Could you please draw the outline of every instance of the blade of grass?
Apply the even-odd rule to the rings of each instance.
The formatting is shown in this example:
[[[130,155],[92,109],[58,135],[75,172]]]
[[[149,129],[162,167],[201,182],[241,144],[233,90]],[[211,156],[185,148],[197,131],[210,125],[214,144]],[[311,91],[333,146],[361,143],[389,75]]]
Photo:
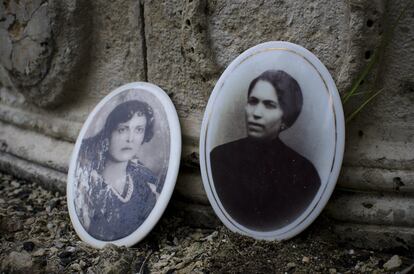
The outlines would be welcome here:
[[[383,91],[383,89],[381,89],[372,95],[366,100],[354,111],[349,115],[346,118],[346,123],[350,122],[362,109],[371,101]]]
[[[352,96],[356,96],[368,94],[371,92],[362,91],[358,91],[360,92],[354,92],[356,93],[352,94]]]
[[[375,63],[377,62],[378,58],[378,51],[374,51],[374,53],[371,59],[357,79],[351,87],[350,91],[344,96],[343,103],[344,104],[348,101],[351,96],[356,92],[359,87],[361,83],[366,77],[372,69]]]
[[[402,10],[398,16],[395,22],[387,32],[385,33],[383,38],[380,43],[379,47],[375,50],[371,59],[367,65],[364,68],[362,72],[354,83],[351,87],[350,91],[346,93],[343,97],[343,106],[351,98],[358,89],[361,83],[371,71],[374,65],[379,59],[379,52],[382,52],[391,39],[390,38],[395,29],[398,25],[401,19],[414,2],[414,0],[411,0]]]
[[[387,36],[388,34],[389,38],[388,36],[385,42],[384,40],[384,46],[389,42],[390,38],[390,37],[393,33],[395,29],[398,25],[401,19],[405,14],[407,10],[411,7],[412,4],[414,4],[414,0],[410,0],[407,5],[402,10],[397,18],[396,22],[391,26],[390,31],[389,31],[384,35]]]

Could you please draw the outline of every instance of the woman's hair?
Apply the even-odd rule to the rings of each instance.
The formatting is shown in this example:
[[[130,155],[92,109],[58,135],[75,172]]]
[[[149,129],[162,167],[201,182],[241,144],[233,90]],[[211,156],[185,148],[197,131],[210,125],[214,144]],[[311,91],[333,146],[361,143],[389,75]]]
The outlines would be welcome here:
[[[274,88],[281,107],[283,111],[283,115],[282,120],[288,128],[295,122],[302,108],[303,102],[303,98],[300,86],[295,79],[291,77],[288,73],[280,70],[267,70],[260,75],[251,82],[248,89],[248,97],[249,97],[254,87],[258,81],[265,81],[270,83]]]
[[[131,100],[120,104],[112,110],[107,118],[103,129],[103,133],[105,136],[110,137],[113,131],[117,128],[120,123],[128,122],[136,113],[139,116],[146,116],[146,122],[145,133],[143,143],[148,142],[152,139],[154,133],[153,131],[154,123],[153,110],[147,103],[135,100]]]
[[[144,102],[136,100],[132,100],[120,104],[113,109],[108,116],[102,130],[94,136],[83,140],[79,153],[79,157],[78,160],[81,166],[85,167],[89,170],[95,170],[99,173],[101,173],[105,165],[109,148],[110,139],[113,131],[116,130],[119,124],[129,121],[135,114],[146,117],[146,123],[143,143],[148,142],[151,140],[154,134],[154,119],[153,110],[151,106]]]

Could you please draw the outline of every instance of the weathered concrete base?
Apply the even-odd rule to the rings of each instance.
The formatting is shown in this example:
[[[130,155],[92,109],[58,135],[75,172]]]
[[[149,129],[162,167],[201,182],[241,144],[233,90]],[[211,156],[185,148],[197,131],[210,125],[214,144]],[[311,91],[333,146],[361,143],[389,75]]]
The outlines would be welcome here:
[[[385,226],[381,225],[366,225],[350,223],[338,223],[334,225],[334,232],[339,236],[340,240],[346,243],[347,245],[361,248],[382,250],[387,249],[400,248],[411,249],[414,245],[414,229],[410,227]]]
[[[389,193],[383,192],[374,193],[347,191],[342,191],[338,188],[331,198],[329,203],[325,210],[329,216],[338,221],[347,222],[358,224],[375,225],[392,226],[401,227],[399,226],[414,227],[414,198],[412,194],[408,193]]]
[[[38,183],[45,188],[54,191],[58,191],[65,194],[66,188],[66,174],[56,170],[46,167],[37,164],[4,152],[0,152],[0,170],[8,173],[20,178]]]
[[[370,192],[358,192],[346,190],[345,191],[338,188],[334,193],[323,213],[334,221],[334,230],[341,240],[352,246],[377,249],[404,248],[412,248],[414,245],[414,220],[413,216],[414,198],[412,193]]]
[[[222,223],[218,219],[210,205],[204,205],[200,204],[192,203],[188,201],[184,201],[179,197],[173,196],[172,200],[169,205],[168,210],[174,215],[182,218],[186,224],[192,227],[215,228]]]

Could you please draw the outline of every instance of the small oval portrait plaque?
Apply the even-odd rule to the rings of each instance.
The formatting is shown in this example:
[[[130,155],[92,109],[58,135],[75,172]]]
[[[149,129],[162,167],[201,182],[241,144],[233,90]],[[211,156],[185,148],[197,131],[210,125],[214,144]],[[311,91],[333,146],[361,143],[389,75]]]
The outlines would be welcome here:
[[[67,195],[69,213],[75,229],[81,239],[93,246],[99,248],[110,242],[117,245],[131,246],[145,237],[156,224],[166,207],[172,194],[178,172],[181,150],[181,133],[177,114],[170,99],[163,90],[156,86],[148,83],[137,82],[125,85],[113,91],[98,104],[86,120],[75,145],[68,174]]]
[[[286,42],[268,42],[256,46],[244,52],[229,65],[218,81],[210,97],[203,120],[200,141],[200,158],[203,181],[208,197],[216,213],[224,224],[232,230],[259,239],[280,240],[292,237],[299,233],[314,221],[326,204],[335,186],[342,162],[344,147],[344,121],[342,105],[334,82],[327,69],[312,53],[300,46]]]

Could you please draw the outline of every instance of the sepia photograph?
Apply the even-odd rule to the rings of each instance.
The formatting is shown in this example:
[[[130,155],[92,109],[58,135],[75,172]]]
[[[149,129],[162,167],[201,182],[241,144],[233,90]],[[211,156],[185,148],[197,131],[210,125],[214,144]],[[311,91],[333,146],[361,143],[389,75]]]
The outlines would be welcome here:
[[[314,55],[299,46],[284,42],[270,42],[255,47],[245,52],[233,61],[222,75],[211,95],[204,117],[200,143],[201,165],[204,186],[214,210],[219,217],[231,230],[260,239],[282,239],[291,237],[303,230],[321,211],[329,198],[336,182],[343,153],[344,129],[340,121],[342,110],[336,88],[330,75]]]
[[[166,109],[164,103],[146,87],[134,87],[118,92],[103,104],[97,107],[95,112],[85,124],[85,129],[79,136],[73,170],[73,179],[69,182],[73,190],[73,201],[75,218],[85,232],[92,238],[100,241],[111,242],[123,239],[135,233],[147,220],[159,201],[163,199],[162,204],[166,205],[165,197],[161,196],[164,188],[169,170],[172,165],[175,175],[178,171],[179,158],[175,155],[171,164],[171,146],[177,151],[177,145],[181,140],[173,140],[171,134],[177,139],[177,124],[171,124],[167,114],[170,109]],[[167,192],[173,192],[170,185]],[[167,184],[175,184],[175,179]]]

